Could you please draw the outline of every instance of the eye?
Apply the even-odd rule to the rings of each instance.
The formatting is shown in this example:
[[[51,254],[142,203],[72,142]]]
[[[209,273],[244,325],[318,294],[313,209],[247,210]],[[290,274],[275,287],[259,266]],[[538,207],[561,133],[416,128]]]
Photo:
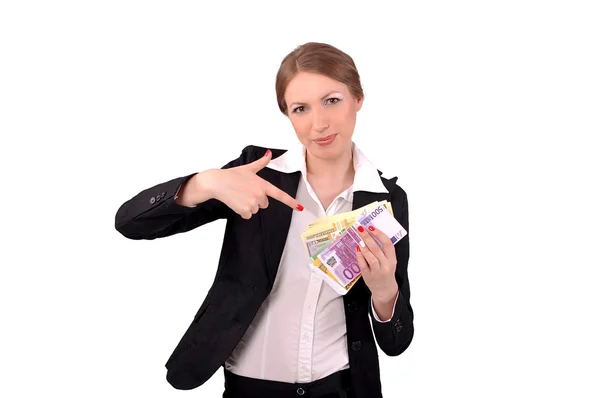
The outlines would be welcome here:
[[[333,97],[335,98],[330,98],[326,100],[326,103],[329,104],[334,104],[342,100],[338,98]]]
[[[300,106],[298,107],[297,107],[291,112],[296,113],[300,113],[304,111],[304,106]]]

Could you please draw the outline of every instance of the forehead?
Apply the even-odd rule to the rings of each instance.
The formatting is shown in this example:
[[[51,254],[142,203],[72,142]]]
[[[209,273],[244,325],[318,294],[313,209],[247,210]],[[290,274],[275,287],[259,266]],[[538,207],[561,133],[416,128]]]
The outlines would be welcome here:
[[[289,104],[296,102],[302,102],[319,101],[325,95],[333,91],[338,91],[344,94],[348,93],[346,85],[340,82],[321,74],[305,72],[299,72],[292,78],[287,87],[284,96],[285,100]]]

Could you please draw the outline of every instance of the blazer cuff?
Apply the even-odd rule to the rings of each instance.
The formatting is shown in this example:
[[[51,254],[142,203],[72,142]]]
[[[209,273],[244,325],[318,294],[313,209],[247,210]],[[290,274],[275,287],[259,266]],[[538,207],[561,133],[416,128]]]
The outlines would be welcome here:
[[[197,204],[193,206],[184,206],[176,202],[179,196],[180,191],[184,184],[189,180],[195,175],[198,173],[193,173],[193,174],[186,176],[183,180],[179,185],[173,197],[173,199],[175,206],[182,208],[190,209],[194,209],[198,206]]]
[[[375,320],[381,323],[385,323],[390,322],[392,318],[393,318],[399,295],[399,290],[397,293],[396,299],[395,299],[393,308],[392,313],[389,319],[382,321],[378,316],[374,308],[373,299],[371,295],[371,311],[373,316]]]

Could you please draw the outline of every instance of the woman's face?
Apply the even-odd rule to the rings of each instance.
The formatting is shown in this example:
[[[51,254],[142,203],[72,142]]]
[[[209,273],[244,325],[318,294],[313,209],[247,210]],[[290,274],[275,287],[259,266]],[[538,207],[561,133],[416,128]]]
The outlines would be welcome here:
[[[346,151],[350,150],[356,121],[356,114],[362,106],[362,99],[356,99],[350,93],[346,85],[321,74],[302,72],[298,72],[289,83],[284,94],[289,118],[295,130],[297,137],[311,155],[323,159],[333,159],[337,158]]]

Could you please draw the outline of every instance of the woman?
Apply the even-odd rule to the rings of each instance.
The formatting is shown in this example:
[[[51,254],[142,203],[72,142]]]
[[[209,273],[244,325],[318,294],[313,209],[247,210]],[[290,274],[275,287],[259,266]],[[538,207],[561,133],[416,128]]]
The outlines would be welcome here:
[[[379,230],[360,231],[366,247],[357,247],[357,260],[363,276],[346,295],[341,296],[310,272],[300,234],[316,219],[353,210],[375,201],[389,200],[397,221],[408,231],[408,207],[406,194],[394,179],[385,179],[352,141],[356,117],[364,97],[356,67],[351,57],[331,45],[308,42],[284,57],[276,78],[276,92],[279,108],[290,120],[300,143],[296,148],[285,150],[246,146],[238,158],[219,169],[213,169],[174,179],[141,192],[121,206],[116,215],[116,229],[129,239],[153,239],[187,231],[218,219],[227,219],[226,231],[215,280],[204,302],[166,364],[168,381],[177,389],[192,389],[202,385],[223,365],[225,376],[225,397],[381,397],[377,344],[388,356],[399,355],[409,346],[413,336],[413,318],[407,269],[409,254],[408,234],[394,246]],[[371,235],[386,243],[380,249]]]

